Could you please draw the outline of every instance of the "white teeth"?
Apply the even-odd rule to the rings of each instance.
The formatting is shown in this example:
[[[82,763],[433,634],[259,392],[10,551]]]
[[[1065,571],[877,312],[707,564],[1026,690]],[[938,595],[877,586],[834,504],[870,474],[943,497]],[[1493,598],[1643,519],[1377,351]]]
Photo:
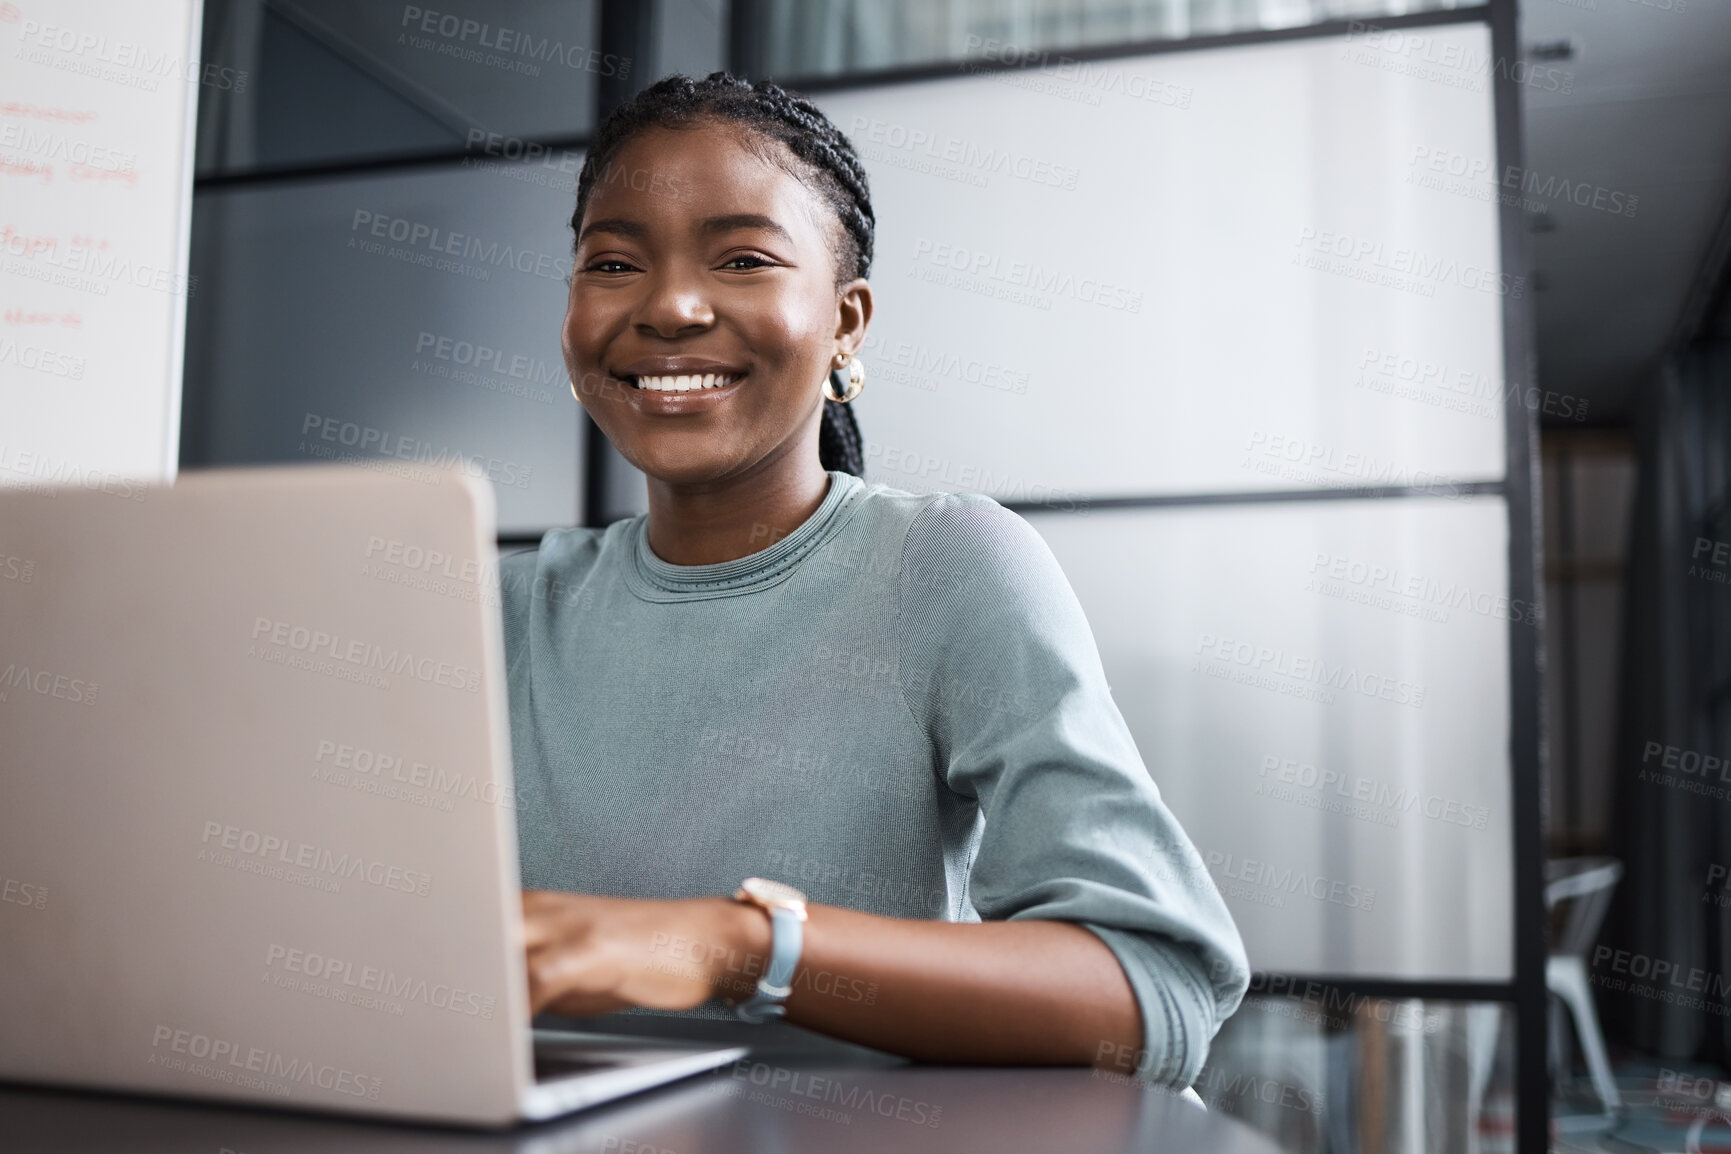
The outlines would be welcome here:
[[[653,391],[670,392],[680,392],[723,387],[732,383],[738,378],[733,374],[709,374],[642,376],[636,378],[637,387]]]

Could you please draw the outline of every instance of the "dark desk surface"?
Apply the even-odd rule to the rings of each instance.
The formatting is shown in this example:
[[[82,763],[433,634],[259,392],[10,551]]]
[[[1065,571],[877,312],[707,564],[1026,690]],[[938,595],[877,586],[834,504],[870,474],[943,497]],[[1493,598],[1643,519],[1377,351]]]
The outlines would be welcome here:
[[[785,1027],[758,1033],[752,1057],[743,1063],[548,1123],[506,1132],[479,1132],[0,1084],[0,1149],[7,1154],[329,1154],[590,1154],[783,1154],[893,1151],[897,1154],[1044,1151],[1090,1154],[1154,1151],[1176,1154],[1279,1154],[1275,1146],[1243,1125],[1149,1086],[1086,1070],[968,1069],[903,1065],[867,1051],[811,1040],[811,1036]]]

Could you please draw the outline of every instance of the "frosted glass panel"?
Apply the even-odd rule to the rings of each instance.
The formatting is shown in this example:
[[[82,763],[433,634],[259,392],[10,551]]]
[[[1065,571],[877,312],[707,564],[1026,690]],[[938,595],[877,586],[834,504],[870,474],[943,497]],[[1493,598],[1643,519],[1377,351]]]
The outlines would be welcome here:
[[[1437,58],[1463,61],[1457,83],[1412,77],[1387,64],[1385,46],[1343,37],[1128,58],[826,93],[818,101],[859,146],[871,175],[878,226],[875,275],[878,309],[863,355],[872,375],[859,409],[873,478],[910,489],[979,489],[1009,501],[1063,500],[1070,496],[1415,485],[1501,479],[1503,464],[1501,294],[1527,291],[1499,268],[1491,91],[1472,67],[1490,52],[1485,27],[1427,28]]]
[[[430,461],[457,461],[495,484],[501,532],[522,532],[575,522],[579,506],[579,417],[558,345],[572,251],[568,226],[577,163],[554,158],[554,163],[423,171],[255,189],[242,186],[199,195],[193,263],[201,279],[192,319],[198,357],[190,363],[186,464],[378,460],[378,467],[407,472]]]
[[[1432,979],[1507,980],[1511,974],[1508,633],[1511,618],[1533,628],[1532,609],[1507,600],[1507,519],[1500,496],[1452,500],[1419,498],[1037,515],[1029,518],[1054,549],[1089,615],[1114,692],[1151,773],[1202,852],[1244,935],[1253,967],[1278,972]]]

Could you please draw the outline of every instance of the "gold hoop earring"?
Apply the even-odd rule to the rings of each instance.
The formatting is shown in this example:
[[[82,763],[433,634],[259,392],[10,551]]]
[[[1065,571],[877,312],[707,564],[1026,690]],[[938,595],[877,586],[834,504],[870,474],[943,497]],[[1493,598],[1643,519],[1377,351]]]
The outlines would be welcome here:
[[[825,398],[838,403],[849,403],[862,393],[865,385],[866,372],[863,364],[857,356],[838,352],[831,362],[836,370],[847,369],[848,383],[844,393],[837,395],[833,390],[833,379],[826,374],[822,386]]]

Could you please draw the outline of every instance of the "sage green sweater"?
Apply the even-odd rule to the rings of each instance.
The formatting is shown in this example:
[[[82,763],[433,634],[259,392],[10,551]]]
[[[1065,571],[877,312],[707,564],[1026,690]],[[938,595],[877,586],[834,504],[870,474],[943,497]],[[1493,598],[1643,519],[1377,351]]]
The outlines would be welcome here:
[[[1195,1080],[1219,1024],[1238,1007],[1249,978],[1241,939],[1198,854],[1162,800],[1111,697],[1088,623],[1054,557],[1029,524],[982,495],[915,496],[834,472],[823,505],[794,532],[752,555],[718,565],[673,566],[651,553],[642,516],[598,530],[558,530],[500,565],[524,886],[643,898],[725,895],[752,874],[789,881],[815,901],[896,917],[957,920],[1052,919],[1082,924],[1112,949],[1133,987],[1144,1022],[1143,1077],[1180,1086]]]

